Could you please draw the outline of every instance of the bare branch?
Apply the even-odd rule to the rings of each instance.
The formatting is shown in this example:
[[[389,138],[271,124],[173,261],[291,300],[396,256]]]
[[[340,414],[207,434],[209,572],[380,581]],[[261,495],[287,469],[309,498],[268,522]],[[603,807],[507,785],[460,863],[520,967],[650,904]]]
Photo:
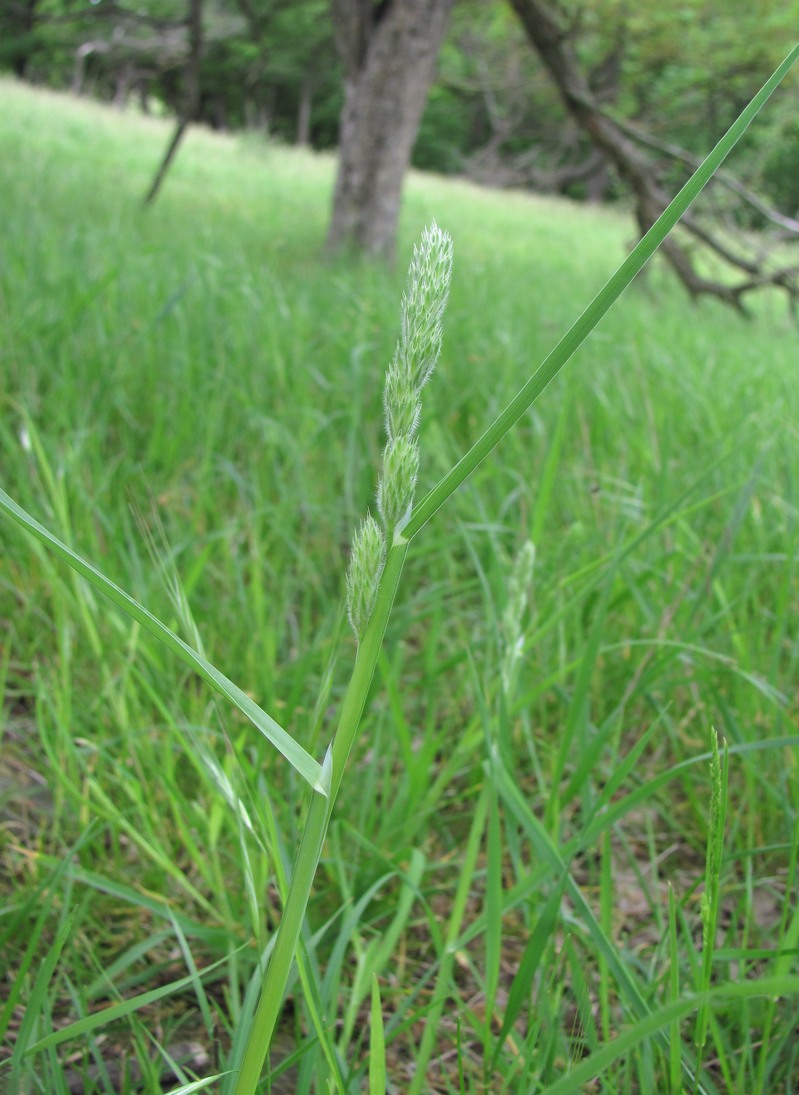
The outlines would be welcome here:
[[[36,25],[58,25],[74,23],[100,23],[115,20],[146,26],[156,30],[168,30],[177,29],[185,25],[183,20],[172,20],[134,11],[112,1],[99,5],[60,12],[36,11]],[[6,13],[20,16],[25,13],[25,5],[11,1],[6,6]]]
[[[799,220],[788,217],[768,205],[756,194],[747,188],[736,177],[721,169],[714,177],[716,181],[734,193],[765,218],[792,234],[799,234]],[[649,147],[685,164],[693,170],[700,164],[701,159],[677,145],[658,138],[627,121],[616,118],[616,124],[632,138]]]
[[[657,166],[641,148],[641,132],[620,123],[603,108],[590,87],[560,19],[560,13],[552,0],[510,0],[529,39],[552,77],[570,115],[614,167],[633,194],[637,223],[642,234],[648,230],[669,202],[662,187]],[[794,267],[767,268],[765,259],[754,262],[736,253],[694,214],[684,220],[685,229],[706,248],[732,268],[748,275],[745,280],[729,284],[706,277],[697,270],[694,258],[677,238],[671,237],[663,245],[662,252],[693,299],[705,294],[714,296],[740,311],[745,311],[742,300],[747,293],[768,286],[781,288],[786,292],[792,308],[799,297],[799,280]],[[679,159],[688,154],[672,146]]]
[[[190,123],[196,119],[200,103],[200,68],[203,46],[202,19],[202,0],[188,0],[186,22],[189,44],[184,73],[184,98],[176,129],[144,201],[145,206],[153,203]]]

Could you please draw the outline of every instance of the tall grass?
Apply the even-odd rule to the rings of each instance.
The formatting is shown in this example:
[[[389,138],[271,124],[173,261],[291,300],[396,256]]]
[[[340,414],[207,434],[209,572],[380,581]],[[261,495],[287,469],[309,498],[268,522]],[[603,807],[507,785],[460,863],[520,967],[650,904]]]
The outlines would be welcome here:
[[[571,1090],[595,1076],[603,1090],[669,1090],[677,1079],[705,1090],[772,1090],[792,1076],[796,945],[795,592],[795,333],[774,300],[752,326],[709,305],[692,315],[656,267],[533,412],[521,406],[517,426],[414,546],[377,665],[373,693],[323,851],[296,972],[270,1063],[272,1091],[290,1074],[289,1090],[380,1088],[382,1071],[397,1090]],[[347,264],[317,266],[331,172],[326,160],[195,133],[153,218],[133,212],[161,137],[155,124],[3,84],[4,189],[12,209],[2,279],[4,488],[22,505],[149,607],[269,711],[311,757],[322,757],[355,650],[341,627],[344,559],[351,530],[372,496],[381,440],[380,378],[393,350],[401,277]],[[174,1053],[187,1034],[213,1055],[200,1074],[229,1070],[252,1020],[306,812],[303,778],[189,670],[6,523],[3,572],[10,641],[4,646],[4,780],[16,804],[7,826],[2,930],[13,987],[2,1017],[15,1081],[46,1091],[66,1091],[69,1068],[89,1092],[119,1090],[137,1080],[153,1092],[192,1079]],[[444,207],[458,253],[441,367],[425,394],[422,488],[432,487],[480,435],[623,255],[625,223],[606,214],[413,178],[403,238]],[[727,828],[708,835],[711,724],[729,741]],[[709,969],[698,889],[706,872],[716,906],[715,948]],[[511,581],[511,560],[528,538],[537,546],[532,579]],[[149,563],[130,505],[153,530],[159,567]],[[414,510],[415,534],[443,497],[434,492]]]

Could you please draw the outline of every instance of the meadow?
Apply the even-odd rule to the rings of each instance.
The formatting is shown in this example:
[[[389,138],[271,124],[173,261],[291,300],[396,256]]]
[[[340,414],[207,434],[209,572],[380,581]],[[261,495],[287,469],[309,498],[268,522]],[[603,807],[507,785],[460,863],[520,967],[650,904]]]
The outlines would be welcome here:
[[[763,294],[750,321],[712,300],[694,306],[656,258],[519,424],[413,542],[363,722],[324,850],[304,932],[305,986],[293,979],[263,1091],[523,1092],[794,1092],[799,1074],[798,681],[799,407],[797,328],[780,296]],[[343,601],[351,533],[372,501],[383,438],[382,379],[394,351],[408,257],[424,226],[435,219],[454,239],[454,272],[440,363],[423,397],[420,492],[433,485],[479,436],[623,259],[634,233],[624,209],[598,209],[412,173],[407,185],[395,271],[322,253],[335,169],[333,159],[251,137],[191,131],[154,208],[140,204],[170,133],[168,122],[0,81],[0,485],[14,500],[193,644],[321,759],[356,655]],[[269,948],[307,804],[306,785],[259,733],[162,646],[9,520],[0,517],[0,1080],[26,1092],[165,1092],[226,1069],[234,1032],[252,1010],[260,958]],[[53,1034],[104,1009],[110,1017],[62,1043]],[[375,1066],[378,986],[386,1079]]]

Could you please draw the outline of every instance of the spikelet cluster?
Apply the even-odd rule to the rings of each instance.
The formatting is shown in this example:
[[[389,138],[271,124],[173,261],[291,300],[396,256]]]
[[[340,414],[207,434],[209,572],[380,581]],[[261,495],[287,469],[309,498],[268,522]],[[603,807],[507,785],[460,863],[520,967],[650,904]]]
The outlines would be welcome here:
[[[515,561],[508,584],[507,602],[503,613],[501,630],[503,643],[503,656],[501,673],[504,693],[510,699],[515,681],[517,667],[523,653],[524,643],[522,624],[523,616],[528,603],[528,592],[532,579],[535,557],[535,546],[529,540],[524,543]]]
[[[371,514],[367,513],[366,517],[354,535],[347,578],[348,616],[357,637],[361,636],[371,613],[384,563],[386,550],[383,532]]]
[[[421,411],[421,391],[433,372],[441,350],[443,316],[447,301],[452,270],[452,240],[434,223],[424,230],[420,244],[415,248],[402,301],[401,333],[393,359],[387,372],[383,398],[387,441],[383,454],[376,499],[380,525],[369,514],[355,535],[347,579],[348,615],[356,635],[360,640],[373,608],[389,542],[398,537],[411,515],[420,459],[417,436]]]

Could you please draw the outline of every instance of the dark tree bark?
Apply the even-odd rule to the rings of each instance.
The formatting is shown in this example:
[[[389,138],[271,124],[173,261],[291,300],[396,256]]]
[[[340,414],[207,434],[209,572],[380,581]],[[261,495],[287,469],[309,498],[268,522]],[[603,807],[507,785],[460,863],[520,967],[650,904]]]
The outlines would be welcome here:
[[[75,52],[75,63],[71,88],[72,94],[77,95],[83,94],[86,71],[86,59],[94,53],[108,51],[108,44],[104,42],[83,42]]]
[[[371,0],[331,0],[336,43],[344,67],[344,103],[340,120],[339,162],[328,241],[330,250],[352,247],[389,262],[393,257],[403,184],[453,0],[383,0],[378,5]]]
[[[549,0],[509,0],[529,39],[552,77],[571,116],[613,167],[634,196],[637,222],[642,235],[648,230],[667,205],[670,199],[660,183],[657,165],[641,147],[642,140],[612,118],[602,107],[583,73],[556,4]],[[680,222],[696,241],[745,277],[731,284],[705,278],[697,271],[692,254],[672,235],[661,246],[662,252],[692,297],[710,294],[743,311],[742,299],[745,294],[764,285],[775,285],[785,289],[792,303],[799,293],[796,268],[769,268],[762,258],[754,259],[739,253],[698,220],[696,214],[689,214]]]
[[[312,73],[306,73],[301,85],[297,121],[296,144],[300,146],[308,146],[310,142],[311,119],[314,83]]]
[[[0,15],[0,41],[7,40],[12,43],[4,52],[15,76],[21,79],[27,78],[32,54],[34,50],[34,34],[37,23],[37,10],[38,0],[12,0]]]
[[[203,44],[202,31],[202,0],[188,0],[187,28],[189,45],[184,77],[185,83],[182,109],[173,136],[144,201],[144,205],[153,204],[189,124],[197,117],[200,103],[200,64]]]
[[[116,108],[122,111],[126,107],[131,85],[135,74],[132,65],[126,65],[116,74],[114,97],[113,101]]]

